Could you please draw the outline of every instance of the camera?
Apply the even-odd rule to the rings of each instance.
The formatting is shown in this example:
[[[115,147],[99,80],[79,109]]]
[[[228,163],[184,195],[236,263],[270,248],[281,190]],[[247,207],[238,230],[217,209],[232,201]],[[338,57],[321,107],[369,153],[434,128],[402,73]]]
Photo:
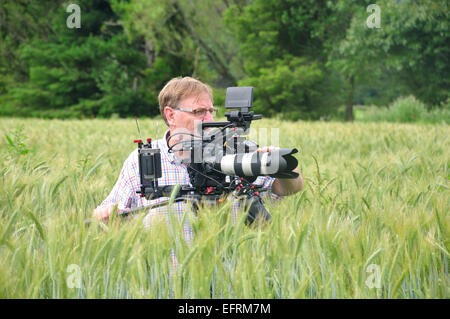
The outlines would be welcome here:
[[[270,221],[270,215],[265,208],[260,196],[260,192],[270,191],[252,183],[260,176],[269,176],[279,178],[298,178],[298,173],[292,171],[298,166],[298,160],[292,155],[298,152],[296,148],[288,148],[276,149],[269,152],[257,152],[258,145],[254,142],[246,139],[252,121],[262,119],[261,115],[255,114],[251,110],[253,102],[253,87],[228,87],[226,93],[225,108],[231,111],[224,113],[228,121],[220,122],[199,122],[195,135],[189,132],[179,132],[172,135],[181,135],[183,139],[169,147],[169,152],[182,152],[189,155],[181,160],[186,165],[190,180],[190,185],[181,185],[176,195],[176,199],[197,202],[205,199],[214,200],[231,193],[242,201],[244,209],[248,211],[247,223],[251,224],[258,217]],[[160,150],[152,147],[151,138],[144,144],[141,140],[137,140],[138,146],[139,166],[141,186],[137,192],[148,199],[152,199],[170,195],[175,185],[159,187],[157,179],[161,177],[161,157]]]

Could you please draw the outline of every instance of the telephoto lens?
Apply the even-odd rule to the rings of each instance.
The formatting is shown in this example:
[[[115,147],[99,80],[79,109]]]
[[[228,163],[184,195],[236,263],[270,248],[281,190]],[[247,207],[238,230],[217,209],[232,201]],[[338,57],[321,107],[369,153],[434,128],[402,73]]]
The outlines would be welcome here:
[[[271,152],[258,152],[244,153],[225,155],[221,158],[216,160],[213,164],[215,169],[219,170],[226,175],[245,176],[258,176],[263,175],[284,178],[296,178],[299,173],[292,172],[298,165],[297,159],[292,154],[298,153],[298,150],[294,148],[285,148],[269,151]]]

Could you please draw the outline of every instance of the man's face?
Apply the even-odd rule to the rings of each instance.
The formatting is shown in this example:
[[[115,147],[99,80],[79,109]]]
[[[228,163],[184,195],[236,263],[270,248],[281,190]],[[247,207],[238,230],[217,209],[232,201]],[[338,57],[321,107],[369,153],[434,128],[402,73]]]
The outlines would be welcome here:
[[[213,104],[208,94],[201,94],[198,96],[188,97],[181,100],[179,108],[175,109],[169,107],[165,107],[164,112],[172,133],[177,132],[187,132],[194,133],[196,125],[201,122],[209,122],[213,121],[213,114],[212,116]]]

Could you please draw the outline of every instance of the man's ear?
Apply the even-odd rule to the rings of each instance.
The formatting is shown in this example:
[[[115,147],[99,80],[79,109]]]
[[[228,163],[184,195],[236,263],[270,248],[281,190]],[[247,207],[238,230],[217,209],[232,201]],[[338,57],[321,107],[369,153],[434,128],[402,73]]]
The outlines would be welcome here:
[[[173,124],[174,120],[175,113],[174,109],[171,108],[167,106],[164,109],[164,114],[166,118],[167,122],[169,125],[169,126]]]

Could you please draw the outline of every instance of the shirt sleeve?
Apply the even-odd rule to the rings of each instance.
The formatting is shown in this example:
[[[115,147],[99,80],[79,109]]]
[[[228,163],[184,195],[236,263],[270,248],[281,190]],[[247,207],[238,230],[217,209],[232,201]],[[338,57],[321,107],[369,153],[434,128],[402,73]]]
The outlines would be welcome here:
[[[264,200],[270,199],[271,200],[282,200],[283,196],[278,195],[274,193],[271,191],[273,182],[275,181],[275,178],[268,176],[259,176],[255,181],[253,184],[262,186],[263,188],[267,188],[270,190],[265,192],[261,192],[260,197]]]
[[[138,179],[136,165],[133,161],[134,151],[125,161],[118,179],[115,184],[113,188],[107,197],[99,206],[100,207],[117,204],[119,210],[136,207],[139,200],[136,193],[136,186],[134,185]]]

